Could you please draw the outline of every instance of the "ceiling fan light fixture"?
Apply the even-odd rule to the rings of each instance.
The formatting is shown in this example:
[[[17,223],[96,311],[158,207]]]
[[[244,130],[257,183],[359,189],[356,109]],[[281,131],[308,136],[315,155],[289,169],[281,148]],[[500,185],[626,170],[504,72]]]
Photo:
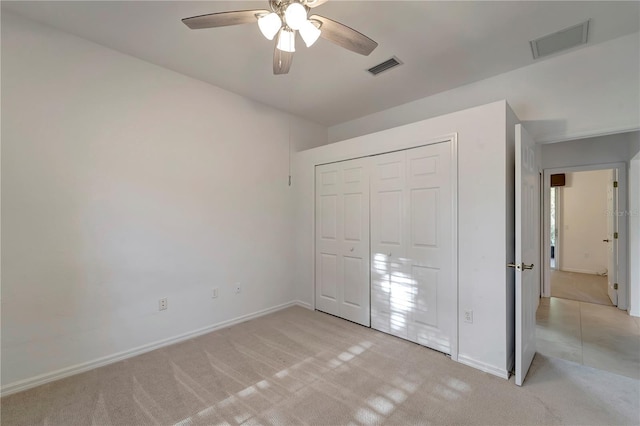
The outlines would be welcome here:
[[[292,2],[286,9],[284,14],[286,22],[289,27],[294,30],[299,30],[304,24],[307,20],[307,12],[305,8],[302,4],[297,2]]]
[[[282,51],[291,53],[295,52],[295,33],[293,30],[285,29],[284,28],[280,31],[278,39],[277,48]]]
[[[321,31],[312,21],[308,20],[300,27],[299,31],[301,36],[307,47],[311,47],[317,40],[321,36]]]
[[[269,40],[273,40],[273,39],[278,32],[282,26],[282,21],[280,17],[277,13],[269,13],[259,18],[258,21],[259,28],[264,36]]]

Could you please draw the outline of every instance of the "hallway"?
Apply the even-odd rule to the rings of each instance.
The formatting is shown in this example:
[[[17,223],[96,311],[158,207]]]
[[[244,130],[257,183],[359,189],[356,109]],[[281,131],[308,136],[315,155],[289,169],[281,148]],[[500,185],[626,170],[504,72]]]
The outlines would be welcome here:
[[[613,307],[552,297],[541,299],[537,314],[537,352],[543,355],[560,358],[640,380],[640,318],[629,316],[626,312]]]
[[[604,305],[613,306],[607,292],[607,277],[598,275],[569,272],[557,270],[551,270],[551,296],[553,297],[579,301]]]

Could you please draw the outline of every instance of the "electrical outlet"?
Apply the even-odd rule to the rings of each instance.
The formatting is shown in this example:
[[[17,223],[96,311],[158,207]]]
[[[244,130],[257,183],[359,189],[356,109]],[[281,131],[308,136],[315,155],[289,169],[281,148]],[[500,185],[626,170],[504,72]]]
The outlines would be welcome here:
[[[235,292],[236,294],[240,294],[241,292],[241,287],[239,283],[236,283],[235,286]]]
[[[473,311],[471,310],[466,310],[468,311],[464,311],[464,321],[467,323],[473,323]]]
[[[212,291],[212,298],[217,298],[218,296],[218,288],[213,288]]]
[[[168,308],[168,300],[167,298],[163,298],[159,300],[159,309],[160,311],[169,309]]]

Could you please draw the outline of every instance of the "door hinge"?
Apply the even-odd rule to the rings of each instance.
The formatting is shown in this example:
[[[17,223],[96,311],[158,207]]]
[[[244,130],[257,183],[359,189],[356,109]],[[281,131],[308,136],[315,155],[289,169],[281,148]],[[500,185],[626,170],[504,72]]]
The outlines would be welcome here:
[[[618,239],[618,232],[614,232],[613,237],[614,239]]]
[[[618,188],[618,181],[614,181],[613,183],[613,187],[616,188]]]
[[[613,286],[614,290],[617,290],[618,288],[618,283],[614,283]]]
[[[288,186],[291,186],[292,182],[292,178],[290,174],[288,177]]]

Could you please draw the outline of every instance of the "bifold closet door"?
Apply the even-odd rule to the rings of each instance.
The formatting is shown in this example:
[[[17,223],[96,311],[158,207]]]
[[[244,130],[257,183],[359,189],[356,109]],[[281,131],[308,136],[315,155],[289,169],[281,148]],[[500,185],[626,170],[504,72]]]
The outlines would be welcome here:
[[[410,340],[446,353],[450,353],[451,327],[455,326],[456,298],[456,286],[452,279],[453,265],[453,226],[451,160],[451,143],[447,142],[371,157],[371,323],[373,328]]]
[[[316,309],[341,317],[366,326],[370,326],[370,299],[369,226],[369,181],[368,158],[316,166],[316,262],[315,273]]]

